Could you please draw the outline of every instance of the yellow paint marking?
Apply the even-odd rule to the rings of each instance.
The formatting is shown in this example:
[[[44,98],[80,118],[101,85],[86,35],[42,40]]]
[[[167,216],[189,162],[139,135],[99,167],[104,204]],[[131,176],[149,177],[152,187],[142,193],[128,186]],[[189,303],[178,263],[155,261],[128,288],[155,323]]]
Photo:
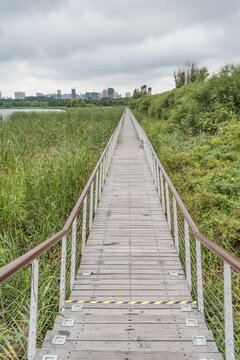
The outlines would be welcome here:
[[[150,301],[145,301],[143,302],[141,303],[143,304],[149,304]]]
[[[91,304],[94,304],[99,302],[95,300],[96,301],[90,301]]]
[[[174,304],[176,302],[174,301],[168,301],[167,304]]]
[[[189,301],[181,301],[180,304],[185,304]]]
[[[81,301],[77,301],[77,303],[85,303],[85,301],[83,300],[79,300]]]
[[[162,304],[162,301],[157,301],[155,302],[153,303],[155,304]]]
[[[101,302],[104,304],[108,304],[112,301],[103,301],[105,302]]]
[[[114,304],[122,304],[124,302],[122,301],[118,301]]]
[[[67,300],[64,302],[69,303],[70,303],[74,300]]]
[[[138,301],[132,301],[127,304],[134,304]]]

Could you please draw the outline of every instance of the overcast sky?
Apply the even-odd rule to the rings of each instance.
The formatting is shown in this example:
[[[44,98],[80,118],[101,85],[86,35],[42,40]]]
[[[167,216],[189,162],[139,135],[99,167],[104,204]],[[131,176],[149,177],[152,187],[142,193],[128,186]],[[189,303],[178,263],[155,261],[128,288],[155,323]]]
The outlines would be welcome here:
[[[114,87],[122,94],[144,84],[152,86],[155,93],[174,88],[173,71],[187,61],[193,61],[206,66],[213,72],[226,63],[240,63],[240,0],[234,0],[94,0],[0,0],[0,90],[4,96],[13,96],[13,91],[25,91],[27,95],[34,95],[36,91],[48,93],[61,89],[63,93],[69,93],[71,88],[75,87],[78,93],[88,91],[99,91],[106,87]]]

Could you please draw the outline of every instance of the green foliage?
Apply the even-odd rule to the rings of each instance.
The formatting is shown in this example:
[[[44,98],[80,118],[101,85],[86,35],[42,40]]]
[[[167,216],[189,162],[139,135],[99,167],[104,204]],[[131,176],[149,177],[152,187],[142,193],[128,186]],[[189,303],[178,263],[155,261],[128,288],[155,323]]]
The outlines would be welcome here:
[[[7,121],[0,121],[0,228],[1,256],[0,266],[4,265],[61,229],[80,194],[121,115],[123,108],[112,108],[102,109],[93,108],[89,109],[76,109],[62,113],[13,113]]]
[[[110,108],[101,109],[97,108],[78,109],[74,108],[66,112],[56,113],[27,113],[19,112],[14,113],[5,121],[0,121],[0,254],[0,266],[3,266],[45,240],[61,229],[80,195],[101,154],[116,126],[123,111],[122,107]],[[0,307],[1,313],[0,334],[0,344],[2,358],[8,358],[25,359],[28,340],[31,267],[27,266],[3,283],[0,289]],[[52,328],[54,318],[58,314],[60,279],[61,243],[58,243],[47,252],[41,255],[39,264],[40,268],[38,306],[38,345],[40,346],[48,329]],[[67,243],[66,266],[66,297],[70,292],[69,282],[71,257],[71,231],[66,239]],[[78,244],[76,255],[76,267],[80,265],[81,254],[81,244]],[[83,208],[79,210],[77,223],[80,228]]]
[[[227,249],[239,255],[240,229],[239,221],[240,197],[240,156],[240,66],[226,66],[218,74],[214,74],[210,79],[204,82],[192,83],[165,93],[150,97],[147,103],[144,98],[136,100],[134,107],[138,118],[142,118],[142,123],[159,157],[169,173],[174,184],[181,195],[186,205],[202,232]]]
[[[209,75],[208,69],[206,67],[198,68],[196,64],[192,63],[186,63],[184,68],[177,71],[174,71],[174,76],[176,88],[179,88],[189,83],[198,82],[205,80],[206,80]]]
[[[112,99],[107,98],[103,98],[99,100],[89,99],[72,99],[74,100],[66,99],[61,99],[38,97],[28,97],[24,100],[0,100],[0,108],[68,108],[77,107],[108,106],[126,106],[129,100],[128,98]]]

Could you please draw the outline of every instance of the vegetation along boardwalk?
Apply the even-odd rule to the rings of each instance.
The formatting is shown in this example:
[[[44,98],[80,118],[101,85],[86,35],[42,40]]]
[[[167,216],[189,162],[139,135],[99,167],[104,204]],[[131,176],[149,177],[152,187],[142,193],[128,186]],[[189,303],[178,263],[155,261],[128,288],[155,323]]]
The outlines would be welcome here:
[[[62,231],[43,243],[42,247],[35,248],[34,253],[27,254],[0,271],[1,280],[10,276],[28,263],[33,262],[32,296],[30,305],[31,313],[28,344],[28,358],[37,360],[94,359],[194,359],[211,360],[224,359],[219,351],[212,332],[208,327],[204,315],[204,278],[202,274],[201,251],[201,243],[224,263],[224,288],[216,283],[216,288],[220,287],[223,298],[216,299],[225,303],[225,308],[221,310],[223,333],[223,345],[226,352],[226,359],[234,359],[238,353],[237,342],[239,334],[233,314],[238,312],[232,304],[231,281],[231,271],[237,274],[240,268],[239,260],[204,237],[198,230],[170,182],[145,135],[131,112],[127,108],[97,167]],[[57,315],[52,329],[48,331],[40,347],[36,350],[38,334],[37,320],[39,316],[37,312],[38,263],[40,255],[61,239],[62,245],[59,264],[60,294],[59,292],[61,314]]]

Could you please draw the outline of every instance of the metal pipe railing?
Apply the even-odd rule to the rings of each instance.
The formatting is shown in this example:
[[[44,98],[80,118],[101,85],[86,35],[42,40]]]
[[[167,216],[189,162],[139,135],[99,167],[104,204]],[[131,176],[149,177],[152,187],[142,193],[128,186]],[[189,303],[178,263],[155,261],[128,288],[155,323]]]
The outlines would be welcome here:
[[[198,309],[203,314],[209,314],[207,308],[209,304],[207,301],[207,280],[203,285],[203,275],[209,280],[211,276],[216,278],[219,283],[219,288],[223,285],[224,291],[223,295],[224,309],[219,309],[214,303],[215,311],[224,311],[224,328],[225,356],[226,360],[235,360],[235,353],[240,355],[240,348],[234,350],[234,337],[239,344],[240,325],[234,322],[233,308],[240,321],[240,313],[237,309],[237,306],[233,306],[232,299],[233,298],[231,269],[237,271],[238,277],[240,270],[240,259],[227,251],[209,239],[200,232],[186,208],[158,158],[145,132],[129,109],[128,110],[140,140],[143,141],[144,148],[146,155],[153,177],[158,195],[167,221],[175,242],[176,249],[186,273],[187,282],[189,289],[196,297],[198,301]],[[201,249],[202,244],[205,250],[207,249],[223,261],[223,268],[224,280],[220,279],[213,269],[208,269],[206,264],[203,263]],[[193,248],[191,238],[195,239],[195,248]],[[170,197],[171,195],[172,212],[172,216],[170,209]],[[203,264],[208,271],[203,272]],[[219,347],[223,350],[222,345],[218,342]],[[218,288],[219,294],[221,294],[221,290]],[[234,332],[234,323],[236,330]],[[194,278],[197,283],[193,282]],[[219,303],[222,303],[220,298]],[[189,233],[190,229],[192,234]]]
[[[22,357],[31,360],[34,358],[36,351],[38,328],[39,275],[39,261],[44,254],[61,240],[61,249],[59,258],[57,258],[60,268],[59,291],[59,310],[62,311],[66,297],[68,287],[72,290],[77,268],[87,239],[87,231],[91,228],[95,211],[97,210],[98,204],[114,151],[118,140],[125,112],[125,110],[116,128],[102,154],[82,193],[67,220],[62,230],[55,234],[45,241],[10,263],[0,269],[0,283],[5,284],[7,279],[16,274],[18,274],[21,269],[25,268],[28,264],[32,264],[32,273],[30,295],[30,309],[28,333],[28,339],[25,340],[24,345],[22,340],[18,343],[15,338],[13,347],[9,341],[4,348],[0,340],[1,352],[4,358],[9,356],[9,348],[10,344],[15,358],[20,352]],[[8,307],[6,314],[2,313],[2,317],[11,319],[11,314]],[[9,329],[5,328],[0,334],[0,338]],[[13,319],[18,329],[22,326],[18,326],[16,319]],[[68,236],[71,231],[71,240],[69,243]],[[26,328],[22,332],[25,339]],[[19,350],[14,349],[14,344]]]

